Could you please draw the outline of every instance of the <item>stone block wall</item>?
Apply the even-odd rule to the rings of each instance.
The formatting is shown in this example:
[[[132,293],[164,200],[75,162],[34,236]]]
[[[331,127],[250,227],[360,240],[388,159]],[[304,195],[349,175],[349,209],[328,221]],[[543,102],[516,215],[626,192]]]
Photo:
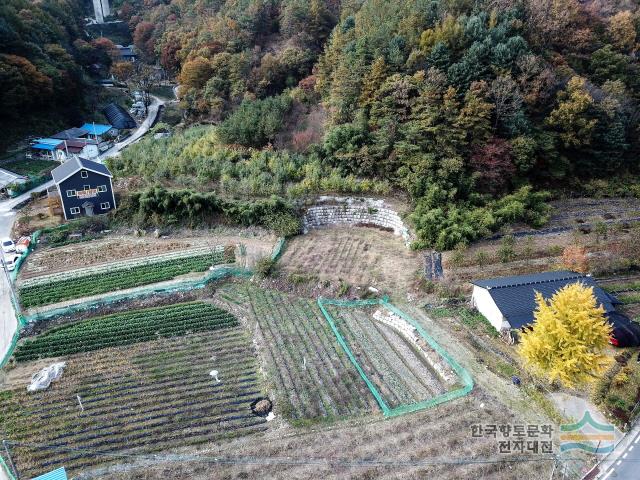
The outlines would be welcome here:
[[[392,231],[396,235],[402,236],[407,246],[411,243],[411,233],[400,217],[398,213],[382,200],[369,198],[339,197],[320,197],[315,204],[307,209],[303,217],[303,225],[305,234],[311,229],[334,225],[352,225],[375,226]]]

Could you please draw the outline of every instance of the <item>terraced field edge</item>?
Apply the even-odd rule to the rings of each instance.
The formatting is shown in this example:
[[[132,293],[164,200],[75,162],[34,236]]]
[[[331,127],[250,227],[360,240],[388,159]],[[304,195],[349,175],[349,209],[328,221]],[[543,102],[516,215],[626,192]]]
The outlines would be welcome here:
[[[464,396],[472,391],[474,384],[471,375],[449,355],[447,351],[442,347],[412,318],[389,302],[387,297],[365,300],[349,300],[327,299],[320,297],[316,300],[319,307],[330,326],[339,343],[362,378],[386,417],[391,417],[426,409]],[[334,319],[327,309],[327,304],[347,308],[354,308],[380,305],[397,315],[409,323],[427,343],[455,372],[463,386],[462,387],[424,401],[390,408],[384,400],[378,389],[367,375],[353,353],[347,342],[340,332]]]

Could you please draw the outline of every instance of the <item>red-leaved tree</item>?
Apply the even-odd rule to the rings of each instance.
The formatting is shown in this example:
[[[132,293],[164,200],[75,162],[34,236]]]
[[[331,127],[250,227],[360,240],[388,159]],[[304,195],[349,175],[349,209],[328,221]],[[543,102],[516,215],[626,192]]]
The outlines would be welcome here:
[[[479,175],[479,179],[478,187],[483,190],[490,193],[498,193],[505,190],[516,172],[516,168],[513,162],[511,148],[509,144],[506,140],[495,137],[493,137],[484,145],[476,150],[471,157],[471,166]]]

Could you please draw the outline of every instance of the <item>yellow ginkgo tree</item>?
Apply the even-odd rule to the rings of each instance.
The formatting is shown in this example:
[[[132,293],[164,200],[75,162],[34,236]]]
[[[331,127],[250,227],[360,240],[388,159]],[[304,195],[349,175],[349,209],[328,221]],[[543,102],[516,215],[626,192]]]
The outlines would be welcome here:
[[[547,379],[551,383],[556,381],[567,387],[573,387],[593,381],[606,367],[609,361],[603,350],[608,342],[612,329],[604,314],[604,309],[597,302],[592,287],[588,287],[581,283],[575,283],[566,286],[559,290],[547,301],[540,293],[536,291],[536,303],[535,320],[531,328],[522,335],[519,351],[528,370],[536,376]]]

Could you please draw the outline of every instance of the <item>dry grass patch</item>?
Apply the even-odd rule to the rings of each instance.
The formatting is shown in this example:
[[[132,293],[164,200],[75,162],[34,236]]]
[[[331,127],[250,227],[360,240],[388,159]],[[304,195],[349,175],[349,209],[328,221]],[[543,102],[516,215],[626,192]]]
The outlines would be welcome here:
[[[281,269],[289,275],[312,275],[322,281],[335,282],[339,280],[351,285],[371,286],[389,292],[406,292],[413,289],[424,263],[421,254],[407,249],[401,237],[396,236],[391,233],[364,227],[338,226],[324,229],[313,230],[308,234],[296,237],[290,240],[280,261]]]

